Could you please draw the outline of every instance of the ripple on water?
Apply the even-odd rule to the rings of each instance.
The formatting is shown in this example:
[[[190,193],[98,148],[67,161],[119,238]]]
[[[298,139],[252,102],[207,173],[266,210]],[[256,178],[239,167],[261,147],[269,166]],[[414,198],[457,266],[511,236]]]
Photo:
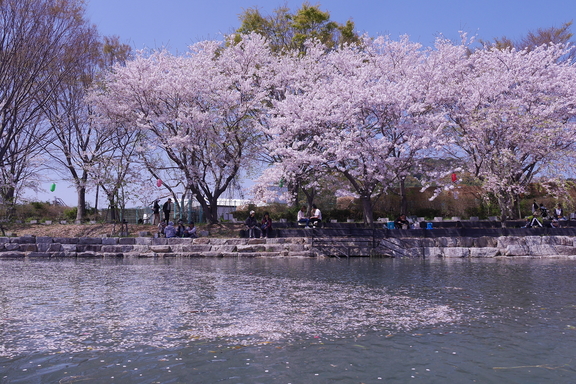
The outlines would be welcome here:
[[[30,352],[50,352],[69,353],[89,350],[117,352],[147,347],[173,348],[198,340],[221,340],[227,343],[245,345],[321,337],[339,338],[373,331],[390,333],[440,325],[460,321],[464,315],[460,310],[396,289],[351,283],[272,276],[259,276],[241,272],[197,270],[192,268],[172,269],[149,265],[125,265],[104,267],[90,264],[56,263],[1,263],[0,267],[5,277],[0,283],[2,298],[0,305],[0,356],[11,357]]]

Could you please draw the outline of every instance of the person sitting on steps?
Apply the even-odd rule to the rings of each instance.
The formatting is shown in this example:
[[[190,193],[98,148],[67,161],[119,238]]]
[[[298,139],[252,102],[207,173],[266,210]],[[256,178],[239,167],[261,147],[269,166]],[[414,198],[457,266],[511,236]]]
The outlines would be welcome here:
[[[318,209],[316,205],[312,203],[312,214],[309,221],[309,225],[313,227],[321,226],[322,216],[320,209]]]
[[[302,206],[297,215],[297,221],[299,225],[305,225],[306,228],[309,228],[309,223],[310,219],[306,216],[306,212],[307,208],[306,206]]]
[[[401,214],[395,221],[394,224],[396,229],[408,229],[410,228],[410,224],[408,220],[407,219],[405,214]]]
[[[249,215],[245,222],[246,229],[248,230],[248,238],[252,238],[256,237],[256,228],[258,225],[257,219],[255,217],[255,211],[251,210]]]

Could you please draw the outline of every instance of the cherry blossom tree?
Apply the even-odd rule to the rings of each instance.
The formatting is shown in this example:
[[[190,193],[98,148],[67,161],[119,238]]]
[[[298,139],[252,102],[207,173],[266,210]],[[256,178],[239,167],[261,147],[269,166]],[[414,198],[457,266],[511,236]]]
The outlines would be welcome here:
[[[373,223],[372,197],[384,191],[394,182],[399,182],[417,163],[419,153],[431,147],[434,136],[442,126],[428,116],[434,102],[427,95],[428,89],[421,81],[428,67],[422,65],[425,59],[420,46],[405,39],[397,42],[382,37],[372,41],[366,41],[363,51],[356,47],[346,47],[327,53],[321,45],[310,46],[305,57],[294,56],[291,71],[293,81],[286,86],[284,99],[276,104],[268,133],[273,138],[268,145],[269,150],[296,168],[305,166],[312,170],[327,170],[341,174],[350,184],[350,188],[362,199],[365,223]]]
[[[576,99],[576,69],[574,65],[559,59],[567,53],[566,47],[559,45],[547,45],[530,50],[498,49],[478,50],[469,55],[462,55],[458,73],[452,73],[452,80],[444,84],[450,95],[444,99],[445,115],[449,123],[445,132],[453,144],[446,152],[465,166],[465,170],[481,181],[485,192],[498,198],[503,223],[507,218],[517,218],[519,213],[518,196],[537,175],[562,176],[565,166],[571,163],[568,159],[574,154]]]
[[[263,102],[269,90],[269,73],[273,59],[262,37],[254,34],[244,38],[237,44],[225,44],[214,41],[201,42],[191,47],[189,55],[177,57],[165,52],[154,52],[148,55],[141,54],[123,67],[116,67],[108,78],[105,86],[94,99],[103,117],[117,123],[130,124],[141,131],[147,142],[143,157],[158,154],[177,170],[186,190],[190,190],[203,209],[205,216],[210,223],[218,223],[217,202],[219,197],[236,183],[240,170],[252,163],[259,148],[257,121],[266,106]],[[154,163],[148,160],[147,164],[154,168]]]

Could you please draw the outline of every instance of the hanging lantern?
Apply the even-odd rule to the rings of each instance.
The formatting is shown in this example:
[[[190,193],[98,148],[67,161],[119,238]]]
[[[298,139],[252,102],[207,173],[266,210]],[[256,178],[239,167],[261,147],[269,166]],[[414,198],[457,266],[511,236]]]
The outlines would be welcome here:
[[[456,183],[455,182],[457,181],[457,177],[456,173],[452,173],[451,178],[452,182]]]
[[[50,189],[51,192],[54,192],[56,188],[56,184],[54,183],[52,183]]]
[[[163,183],[161,179],[158,179],[156,185],[158,186],[156,187],[161,187]]]

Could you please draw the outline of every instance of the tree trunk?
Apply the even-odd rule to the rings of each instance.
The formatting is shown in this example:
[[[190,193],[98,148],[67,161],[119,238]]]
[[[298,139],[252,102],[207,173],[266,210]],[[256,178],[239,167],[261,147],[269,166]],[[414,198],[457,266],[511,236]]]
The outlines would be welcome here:
[[[361,196],[361,199],[363,207],[364,224],[367,224],[372,225],[373,223],[373,208],[371,198],[371,196]]]
[[[3,205],[5,206],[6,212],[6,216],[4,219],[11,221],[15,216],[15,188],[10,186],[4,186],[6,187],[0,188],[0,192]]]
[[[401,177],[400,184],[401,206],[401,210],[400,214],[408,215],[407,208],[407,199],[405,187],[405,179]]]
[[[77,189],[77,213],[76,220],[81,222],[85,220],[86,216],[86,188],[84,187],[80,187],[78,188]]]

